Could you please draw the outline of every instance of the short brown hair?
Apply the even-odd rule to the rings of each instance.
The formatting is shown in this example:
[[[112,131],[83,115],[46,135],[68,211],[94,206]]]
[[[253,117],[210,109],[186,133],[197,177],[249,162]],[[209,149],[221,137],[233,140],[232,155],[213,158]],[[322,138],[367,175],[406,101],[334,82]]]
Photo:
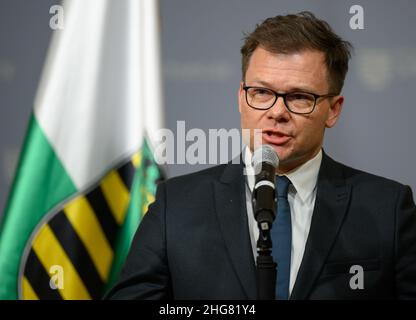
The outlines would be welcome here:
[[[270,52],[288,54],[301,51],[307,49],[317,50],[325,53],[325,61],[328,71],[328,78],[330,89],[333,93],[340,93],[343,86],[345,77],[348,70],[348,63],[351,56],[352,45],[334,33],[328,23],[315,17],[311,12],[306,11],[296,14],[292,14],[268,18],[258,25],[252,33],[246,35],[244,44],[241,49],[242,59],[242,77],[244,81],[251,56],[256,48],[259,46]]]

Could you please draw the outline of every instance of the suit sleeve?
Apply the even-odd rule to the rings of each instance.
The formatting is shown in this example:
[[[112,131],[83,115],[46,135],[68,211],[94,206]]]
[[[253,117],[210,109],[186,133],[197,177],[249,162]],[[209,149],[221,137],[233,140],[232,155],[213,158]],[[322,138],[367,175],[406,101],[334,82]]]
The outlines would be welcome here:
[[[398,198],[396,214],[396,237],[395,241],[396,263],[396,283],[397,297],[400,299],[416,299],[416,209],[411,190],[407,185],[401,191]]]
[[[135,235],[118,283],[109,291],[105,298],[108,299],[121,299],[125,300],[142,299],[150,299],[154,300],[171,298],[171,289],[169,272],[166,253],[165,212],[165,186],[162,182],[157,189],[155,202],[149,206],[149,210],[143,218]]]

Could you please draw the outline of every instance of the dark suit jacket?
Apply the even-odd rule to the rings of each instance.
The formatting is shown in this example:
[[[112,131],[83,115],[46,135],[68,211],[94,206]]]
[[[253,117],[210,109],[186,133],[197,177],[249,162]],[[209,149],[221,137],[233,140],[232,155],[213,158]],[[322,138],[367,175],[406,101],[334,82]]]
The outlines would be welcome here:
[[[256,299],[256,269],[251,247],[246,210],[245,183],[242,164],[228,164],[218,166],[196,173],[171,179],[159,185],[155,202],[143,219],[134,238],[130,252],[119,282],[106,297],[118,299]],[[336,162],[324,154],[318,178],[315,206],[304,255],[290,299],[333,299],[416,298],[416,209],[412,197],[411,189],[396,182],[353,169]],[[363,266],[364,289],[351,289],[350,281],[354,274],[349,273],[352,265]]]

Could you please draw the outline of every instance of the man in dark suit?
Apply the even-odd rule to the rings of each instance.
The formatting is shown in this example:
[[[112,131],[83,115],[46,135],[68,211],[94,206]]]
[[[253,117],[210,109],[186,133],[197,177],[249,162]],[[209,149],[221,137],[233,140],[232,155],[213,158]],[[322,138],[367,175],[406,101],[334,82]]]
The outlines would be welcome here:
[[[254,184],[250,163],[255,141],[271,145],[281,159],[276,173],[278,187],[286,185],[281,197],[287,204],[288,219],[274,229],[282,231],[273,250],[277,251],[278,273],[277,298],[282,299],[337,299],[416,298],[416,209],[410,188],[390,180],[347,167],[333,160],[323,152],[322,147],[325,129],[334,126],[340,115],[344,99],[341,92],[348,66],[350,44],[336,35],[325,22],[318,19],[309,12],[295,15],[281,16],[267,19],[247,36],[242,51],[243,77],[239,91],[239,105],[242,129],[248,129],[247,144],[240,163],[223,165],[189,175],[171,179],[159,185],[155,202],[151,205],[136,234],[125,266],[118,284],[109,292],[108,297],[118,299],[256,299],[256,286],[255,243],[259,233],[253,217],[250,196]],[[286,251],[280,243],[287,243],[290,247]],[[276,220],[285,213],[278,210]]]

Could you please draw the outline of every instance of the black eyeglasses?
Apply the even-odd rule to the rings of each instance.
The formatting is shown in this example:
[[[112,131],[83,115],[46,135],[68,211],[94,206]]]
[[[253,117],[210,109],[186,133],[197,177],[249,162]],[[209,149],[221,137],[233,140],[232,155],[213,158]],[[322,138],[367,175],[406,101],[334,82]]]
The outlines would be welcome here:
[[[252,108],[260,110],[266,110],[271,108],[276,102],[279,97],[282,97],[285,105],[288,110],[289,111],[296,114],[309,114],[313,112],[316,105],[317,99],[337,96],[337,94],[318,95],[310,92],[292,92],[280,94],[271,89],[260,87],[245,86],[244,84],[243,89],[245,90],[246,94],[245,93],[247,104]]]

